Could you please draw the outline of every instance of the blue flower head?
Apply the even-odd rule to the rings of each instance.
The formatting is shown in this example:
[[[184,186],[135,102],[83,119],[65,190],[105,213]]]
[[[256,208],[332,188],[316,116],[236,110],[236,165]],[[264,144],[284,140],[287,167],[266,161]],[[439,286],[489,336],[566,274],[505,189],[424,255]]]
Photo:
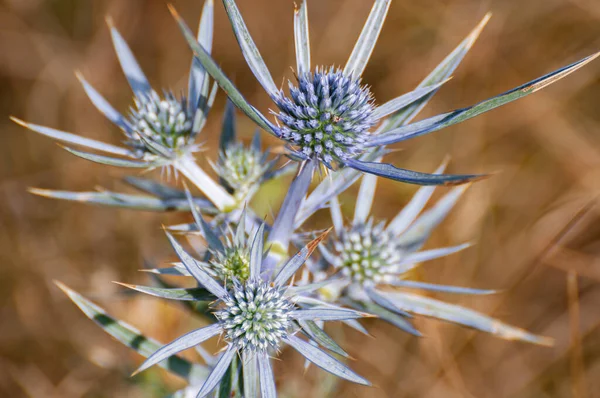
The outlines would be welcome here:
[[[338,201],[334,197],[330,207],[334,231],[320,248],[323,262],[312,267],[315,282],[323,284],[317,291],[316,297],[333,302],[343,303],[358,310],[369,312],[412,334],[421,335],[410,322],[411,314],[431,317],[471,327],[494,334],[502,338],[520,340],[543,345],[553,344],[551,339],[535,335],[472,310],[418,294],[418,291],[458,294],[487,295],[495,291],[464,287],[441,285],[414,280],[414,271],[421,263],[453,254],[470,247],[468,243],[447,247],[422,250],[423,245],[434,230],[444,219],[466,190],[468,185],[453,188],[428,210],[423,211],[435,187],[421,187],[408,204],[390,221],[375,222],[370,212],[374,198],[376,179],[372,176],[364,176],[356,204],[353,220],[348,224],[344,222]],[[443,172],[444,164],[435,173]]]
[[[344,68],[318,67],[312,70],[306,0],[296,9],[294,17],[294,31],[296,54],[296,82],[289,82],[289,94],[278,89],[245,24],[234,0],[223,0],[232,27],[248,65],[276,106],[274,123],[247,102],[239,91],[219,68],[206,49],[197,42],[181,18],[171,9],[197,59],[239,108],[263,129],[285,142],[290,156],[299,160],[315,159],[329,168],[346,167],[394,180],[423,185],[460,184],[483,177],[479,175],[435,175],[402,169],[380,161],[367,159],[369,155],[385,146],[438,130],[463,121],[534,92],[558,80],[594,59],[598,53],[504,93],[469,107],[446,113],[413,123],[411,121],[442,84],[446,82],[469,50],[489,19],[489,14],[430,75],[413,91],[378,106],[369,90],[360,80],[373,50],[392,0],[375,0],[371,12]]]

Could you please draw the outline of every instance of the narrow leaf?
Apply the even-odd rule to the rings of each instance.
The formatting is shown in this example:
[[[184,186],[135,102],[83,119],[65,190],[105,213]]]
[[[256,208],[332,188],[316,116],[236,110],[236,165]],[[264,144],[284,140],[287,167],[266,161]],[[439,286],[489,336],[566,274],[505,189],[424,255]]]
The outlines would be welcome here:
[[[308,309],[296,310],[290,313],[290,317],[297,320],[312,320],[333,321],[351,319],[355,319],[365,317],[369,317],[370,315],[365,313],[349,309],[344,309],[340,308],[336,309],[330,308],[312,308]]]
[[[379,293],[387,297],[394,303],[397,308],[417,314],[435,318],[459,324],[493,334],[501,338],[509,340],[519,340],[546,346],[553,345],[553,339],[546,337],[534,335],[522,329],[510,326],[488,316],[466,308],[410,293],[390,292],[381,292]]]
[[[91,153],[82,151],[76,149],[63,146],[64,149],[73,154],[84,159],[89,160],[96,163],[119,167],[130,168],[152,168],[157,167],[162,163],[156,162],[148,162],[116,158]]]
[[[107,18],[107,23],[109,26],[114,47],[124,73],[135,95],[143,101],[149,96],[152,91],[152,89],[145,75],[136,60],[128,45],[113,24],[111,19]]]
[[[341,378],[363,385],[371,385],[368,381],[354,372],[346,366],[328,354],[295,336],[291,335],[284,337],[284,341],[290,345],[303,355],[307,359],[319,367]]]
[[[485,295],[494,294],[498,292],[496,290],[478,289],[463,287],[443,285],[422,282],[409,280],[399,280],[389,283],[392,285],[398,287],[419,289],[429,291],[441,292],[448,293],[465,294],[478,295]]]
[[[281,268],[274,281],[275,286],[281,286],[287,282],[306,261],[311,255],[316,248],[327,236],[332,229],[328,229],[318,237],[310,242],[305,246],[285,264]]]
[[[259,397],[259,376],[258,359],[256,353],[252,353],[245,349],[242,353],[242,359],[243,363],[242,370],[243,374],[244,392],[245,396],[252,397]]]
[[[202,269],[202,265],[188,254],[170,233],[166,232],[167,236],[169,239],[178,256],[192,276],[196,279],[201,286],[203,286],[212,293],[219,298],[223,298],[228,295],[227,291],[216,281]]]
[[[447,79],[451,76],[464,58],[475,42],[491,17],[491,13],[487,13],[480,22],[469,34],[420,84],[418,88],[434,85]],[[403,109],[401,109],[384,121],[376,133],[386,132],[409,122],[421,111],[437,91],[437,89]]]
[[[14,117],[9,117],[12,121],[28,129],[38,133],[60,141],[104,152],[122,156],[130,156],[131,154],[128,149],[104,143],[103,142],[87,138],[74,134],[39,125],[31,124],[23,121]]]
[[[260,226],[256,232],[251,246],[250,261],[250,280],[256,280],[260,277],[263,258],[264,248],[264,223],[260,225]]]
[[[199,61],[194,57],[191,64],[188,87],[188,99],[190,112],[193,112],[198,110],[199,101],[202,94],[202,89],[207,79],[207,74]],[[206,0],[204,3],[198,30],[197,41],[204,47],[209,54],[212,48],[214,17],[214,0]]]
[[[146,359],[142,364],[133,374],[137,374],[166,359],[180,352],[190,348],[222,332],[222,326],[216,323],[209,326],[190,332],[163,346]]]
[[[266,131],[277,136],[276,127],[271,123],[251,105],[247,102],[240,92],[220,69],[207,51],[199,44],[189,28],[173,7],[169,5],[170,10],[176,20],[190,47],[199,61],[205,69],[215,80],[221,88],[228,95],[232,102],[260,127]]]
[[[409,226],[418,216],[425,206],[435,190],[435,186],[426,186],[420,188],[415,194],[409,202],[394,218],[388,225],[387,229],[398,235],[409,227]],[[447,161],[444,161],[434,172],[433,174],[442,174],[447,165]]]
[[[213,301],[217,298],[204,288],[167,288],[133,285],[117,282],[117,284],[142,293],[161,298],[186,301]]]
[[[156,341],[141,334],[137,329],[126,323],[118,320],[108,315],[103,309],[58,281],[54,283],[85,313],[85,315],[96,323],[105,331],[117,340],[127,346],[133,349],[144,357],[148,357],[161,348],[161,344]],[[157,364],[168,371],[193,383],[198,383],[205,379],[209,371],[207,367],[192,363],[178,356],[172,356],[167,359]]]
[[[201,398],[207,396],[220,382],[223,376],[229,367],[237,351],[234,346],[230,344],[227,346],[227,350],[222,354],[215,366],[213,370],[208,377],[200,390],[197,395],[197,398]]]
[[[441,129],[464,121],[533,93],[565,77],[593,60],[600,55],[600,53],[596,53],[572,64],[564,67],[532,81],[472,106],[429,118],[422,121],[393,129],[370,140],[366,145],[369,146],[377,146],[386,145],[403,141],[418,136],[433,132]]]
[[[222,122],[222,126],[219,145],[221,151],[225,151],[228,147],[236,141],[236,128],[235,123],[236,121],[235,108],[232,102],[229,99],[226,104]]]
[[[235,1],[231,0],[223,0],[224,5],[231,23],[234,33],[242,51],[243,55],[252,71],[259,82],[271,97],[278,95],[278,90],[269,71],[264,62],[245,24]]]
[[[345,159],[346,165],[360,171],[397,181],[420,185],[458,185],[473,181],[476,181],[487,177],[487,175],[457,175],[433,174],[423,173],[405,169],[398,168],[390,164],[385,163],[365,162],[353,159]]]
[[[277,396],[276,388],[275,383],[274,376],[269,356],[265,353],[257,354],[258,360],[259,372],[260,380],[261,398],[276,398]]]
[[[300,76],[310,72],[311,68],[311,59],[310,48],[309,31],[307,11],[307,0],[303,0],[301,3],[299,8],[295,6],[294,15],[294,28],[295,46],[297,66],[297,71]]]
[[[105,100],[103,96],[98,93],[83,77],[80,73],[76,73],[76,76],[82,85],[87,95],[97,109],[109,119],[113,123],[128,133],[132,133],[132,128],[129,122],[125,119],[121,113],[116,110]]]
[[[349,357],[349,355],[321,328],[312,320],[301,320],[299,322],[302,327],[303,331],[313,340],[320,345],[329,350],[335,353],[345,357]]]
[[[373,113],[373,118],[380,119],[405,107],[419,100],[428,94],[438,89],[442,85],[450,79],[445,80],[432,85],[423,87],[418,87],[414,90],[389,101],[377,107]]]
[[[344,75],[357,77],[361,76],[368,62],[384,23],[389,7],[391,4],[391,0],[375,0],[369,16],[350,56],[344,69]]]

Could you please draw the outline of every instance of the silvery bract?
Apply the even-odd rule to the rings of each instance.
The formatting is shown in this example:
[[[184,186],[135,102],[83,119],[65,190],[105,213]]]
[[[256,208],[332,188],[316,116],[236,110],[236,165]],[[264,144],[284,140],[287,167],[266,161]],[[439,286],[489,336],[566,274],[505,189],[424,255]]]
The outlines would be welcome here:
[[[161,97],[151,86],[129,47],[110,20],[108,20],[112,39],[120,64],[134,94],[134,103],[127,118],[113,108],[82,76],[77,74],[86,93],[94,105],[112,122],[124,132],[126,147],[120,147],[43,126],[32,124],[13,118],[14,121],[34,131],[65,143],[103,153],[99,154],[66,147],[69,152],[92,161],[115,166],[148,169],[162,167],[169,172],[172,168],[183,175],[196,185],[219,210],[226,211],[239,207],[237,201],[194,162],[193,155],[199,148],[196,138],[203,128],[217,91],[214,82],[211,87],[209,76],[197,60],[193,60],[190,69],[187,97],[177,98],[168,91]],[[197,41],[209,52],[212,46],[213,24],[213,1],[207,1],[204,6]]]
[[[212,305],[217,322],[209,326],[191,332],[164,346],[149,357],[136,372],[144,370],[183,350],[193,347],[214,336],[221,335],[227,344],[211,372],[197,394],[198,398],[205,396],[216,387],[236,356],[241,356],[244,381],[245,396],[257,397],[259,388],[264,397],[275,397],[275,384],[271,367],[270,355],[276,353],[282,343],[290,345],[318,366],[338,376],[354,382],[369,385],[367,381],[353,372],[343,364],[318,347],[323,338],[319,334],[315,340],[313,331],[305,332],[316,344],[311,344],[295,335],[304,329],[303,325],[317,321],[349,320],[365,316],[362,312],[339,307],[315,300],[304,301],[293,286],[286,285],[288,281],[304,263],[325,236],[315,239],[287,261],[272,278],[266,277],[263,267],[264,245],[263,241],[264,227],[262,226],[247,238],[251,241],[247,273],[247,280],[240,280],[234,277],[224,286],[224,281],[213,278],[214,267],[196,259],[186,252],[173,236],[168,236],[185,269],[184,274],[193,276],[201,287],[216,300]],[[125,285],[136,290],[161,297],[182,300],[194,299],[189,296],[176,296],[169,294],[175,290]],[[208,300],[205,296],[199,300]],[[331,345],[328,341],[326,347]]]
[[[520,340],[543,345],[552,344],[552,339],[531,334],[469,309],[417,294],[417,290],[446,293],[482,295],[494,293],[494,291],[436,284],[412,280],[413,272],[421,263],[456,253],[470,246],[465,243],[457,246],[420,250],[437,225],[446,217],[469,185],[454,188],[437,201],[432,207],[422,212],[433,193],[434,187],[421,187],[409,203],[389,222],[383,221],[377,222],[369,215],[375,195],[376,177],[368,175],[363,178],[355,208],[354,218],[349,226],[344,223],[337,199],[332,200],[330,208],[334,232],[320,249],[326,266],[331,266],[334,271],[333,276],[328,276],[327,267],[315,271],[315,279],[324,285],[317,291],[317,297],[331,301],[343,303],[359,310],[370,312],[404,330],[416,335],[421,335],[409,321],[411,314],[427,316],[459,324],[488,332],[505,339]],[[442,173],[446,165],[442,165],[435,173]]]
[[[220,69],[202,44],[197,42],[181,18],[172,10],[196,58],[227,94],[233,102],[263,129],[285,142],[289,149],[291,156],[299,160],[315,160],[329,168],[348,167],[367,173],[399,181],[423,185],[458,184],[481,177],[474,175],[459,175],[427,174],[398,168],[390,164],[364,159],[373,150],[453,125],[530,94],[562,78],[594,59],[598,54],[586,58],[502,94],[466,108],[439,115],[410,124],[406,124],[450,76],[456,64],[445,65],[444,69],[434,71],[436,79],[427,79],[415,90],[377,106],[367,86],[362,84],[361,78],[382,28],[391,0],[375,0],[372,10],[344,68],[324,67],[312,68],[306,1],[296,10],[294,17],[294,31],[296,50],[296,82],[289,82],[289,94],[277,88],[271,75],[250,35],[234,0],[223,0],[232,27],[247,63],[259,82],[277,106],[275,124],[248,103]],[[465,52],[470,48],[488,18],[488,15],[459,48]],[[460,59],[465,54],[456,54],[454,58]]]

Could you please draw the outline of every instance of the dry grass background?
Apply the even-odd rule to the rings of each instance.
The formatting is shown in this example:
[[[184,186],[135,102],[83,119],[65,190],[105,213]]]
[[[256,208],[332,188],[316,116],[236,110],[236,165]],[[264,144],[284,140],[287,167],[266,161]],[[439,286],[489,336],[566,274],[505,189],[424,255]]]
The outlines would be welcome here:
[[[104,18],[111,15],[156,87],[184,88],[190,54],[163,1],[4,0],[0,5],[0,134],[0,397],[156,397],[181,385],[157,369],[130,380],[126,376],[141,359],[108,337],[76,309],[51,282],[57,278],[99,302],[152,337],[166,342],[197,324],[175,306],[152,299],[120,297],[111,281],[144,282],[139,272],[143,257],[162,261],[174,259],[159,225],[190,219],[186,214],[155,214],[90,207],[34,197],[26,192],[27,186],[88,191],[96,186],[124,189],[118,179],[124,172],[76,159],[48,140],[8,122],[8,115],[118,143],[119,134],[90,104],[72,73],[78,69],[120,109],[127,108],[131,95],[114,56]],[[381,322],[369,321],[375,339],[366,339],[351,330],[331,328],[357,360],[351,365],[378,387],[371,390],[341,382],[332,397],[600,397],[600,259],[599,212],[594,205],[600,191],[600,62],[596,61],[557,84],[527,98],[457,126],[409,142],[389,158],[398,165],[424,171],[432,170],[446,154],[452,155],[451,172],[502,172],[475,185],[431,239],[430,245],[477,241],[477,245],[461,254],[427,264],[420,272],[428,281],[504,290],[496,296],[475,298],[451,297],[447,298],[556,339],[555,348],[543,348],[499,340],[488,335],[429,320],[416,321],[427,337],[413,338]],[[600,49],[600,3],[596,0],[395,0],[365,76],[380,103],[414,87],[471,29],[488,10],[494,13],[492,20],[452,80],[436,96],[422,116],[461,107],[509,89]],[[309,5],[314,63],[343,64],[370,8],[371,0],[312,0]],[[292,0],[239,0],[241,10],[276,81],[292,76],[288,66],[293,64]],[[243,61],[221,5],[217,4],[214,56],[252,102],[265,111],[270,104]],[[301,356],[288,352],[276,372],[283,396],[320,396],[331,381],[313,368],[303,375]],[[395,214],[415,190],[412,186],[381,182],[374,211],[380,218]],[[214,149],[225,95],[220,94],[203,138]],[[197,23],[202,1],[176,0],[174,4],[191,25]],[[258,197],[264,211],[278,206],[286,186],[271,186]],[[240,131],[248,137],[253,128],[248,120],[239,118]],[[348,205],[355,190],[343,196]]]

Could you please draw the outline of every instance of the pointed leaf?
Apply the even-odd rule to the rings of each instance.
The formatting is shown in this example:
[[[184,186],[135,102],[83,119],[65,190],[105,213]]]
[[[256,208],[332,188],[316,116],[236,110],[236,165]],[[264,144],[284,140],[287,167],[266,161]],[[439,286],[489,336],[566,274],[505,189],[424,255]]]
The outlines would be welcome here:
[[[491,17],[491,13],[487,13],[480,22],[469,34],[420,84],[418,88],[434,85],[447,79],[452,75],[473,45],[483,29]],[[410,122],[424,107],[437,91],[437,89],[405,108],[398,111],[384,121],[376,133],[385,132]]]
[[[418,136],[433,132],[441,129],[464,121],[533,93],[565,77],[593,60],[600,55],[600,53],[596,53],[572,64],[559,69],[553,72],[499,95],[483,101],[477,104],[472,106],[429,118],[422,121],[394,129],[390,130],[384,134],[374,137],[367,142],[366,146],[376,146],[386,145],[403,141]]]
[[[454,188],[440,199],[433,207],[425,212],[404,232],[398,236],[395,243],[406,249],[415,251],[419,249],[432,232],[445,218],[452,209],[458,200],[470,185],[465,185]]]
[[[109,119],[113,123],[128,133],[132,133],[132,128],[129,122],[125,119],[121,113],[116,110],[105,100],[103,96],[98,93],[83,77],[81,74],[77,73],[76,76],[82,85],[87,95],[97,109]]]
[[[178,256],[188,271],[198,282],[202,286],[219,298],[225,298],[229,293],[216,281],[202,269],[202,265],[188,254],[170,233],[166,232],[167,236],[169,239]]]
[[[284,265],[281,268],[274,281],[275,286],[281,286],[286,283],[307,260],[316,248],[328,235],[331,229],[328,229],[318,237],[310,242],[305,246]]]
[[[355,211],[353,221],[353,225],[357,225],[365,223],[370,214],[377,183],[377,176],[370,174],[368,174],[363,176],[355,206]],[[381,158],[377,158],[377,162],[381,160]]]
[[[426,186],[420,188],[415,194],[409,202],[388,225],[387,229],[398,235],[409,227],[409,226],[418,216],[425,206],[435,190],[435,186]],[[434,172],[433,174],[442,174],[447,165],[447,161],[444,161]]]
[[[199,344],[223,331],[222,327],[218,322],[209,326],[190,332],[163,346],[146,359],[146,361],[133,373],[135,374],[139,373],[164,360],[180,352]]]
[[[156,297],[175,300],[190,301],[213,301],[217,298],[204,288],[164,288],[147,286],[133,285],[121,283],[118,283],[119,285]]]
[[[309,31],[307,11],[307,0],[303,0],[301,3],[299,8],[295,6],[294,15],[294,28],[295,46],[297,66],[297,71],[300,76],[310,72],[311,68],[311,59],[310,48]]]
[[[420,185],[458,185],[473,181],[479,180],[488,177],[485,175],[458,175],[432,174],[424,173],[398,168],[390,164],[385,163],[365,162],[353,159],[345,159],[346,165],[360,171],[371,174],[402,182]]]
[[[409,280],[398,280],[390,283],[392,285],[398,287],[412,288],[430,291],[449,293],[463,294],[480,295],[486,295],[498,293],[496,290],[478,289],[463,287],[443,285],[422,282]]]
[[[438,89],[442,85],[450,79],[445,80],[432,85],[423,87],[418,87],[414,90],[389,101],[377,107],[373,113],[372,117],[375,119],[380,119],[405,107],[419,100],[428,94]]]
[[[122,179],[128,184],[141,191],[146,192],[154,196],[165,199],[183,199],[187,201],[187,199],[184,191],[173,187],[150,179],[133,176],[126,176]],[[199,199],[196,197],[195,201]]]
[[[231,23],[234,33],[242,51],[243,55],[252,71],[261,85],[267,92],[270,96],[274,96],[278,94],[278,90],[267,67],[266,66],[248,30],[237,6],[233,0],[223,0],[224,5]]]
[[[283,338],[286,343],[290,345],[303,355],[307,359],[319,367],[339,377],[360,384],[367,385],[371,385],[368,381],[354,372],[346,366],[331,356],[320,349],[304,341],[293,335],[288,336]]]
[[[199,100],[202,94],[202,89],[207,79],[207,74],[199,61],[194,58],[191,64],[188,87],[188,95],[189,109],[193,112],[198,109]],[[214,11],[214,0],[206,0],[204,3],[199,26],[197,40],[206,50],[209,54],[211,52],[213,37]]]
[[[38,133],[63,142],[85,147],[104,152],[122,156],[130,156],[131,154],[128,149],[104,143],[103,142],[87,138],[74,134],[39,125],[31,124],[23,121],[14,117],[9,117],[12,121],[28,129]]]
[[[96,205],[124,208],[136,210],[165,212],[168,211],[190,211],[189,201],[183,199],[159,199],[141,195],[135,195],[118,193],[109,191],[93,192],[78,192],[49,190],[36,188],[29,188],[28,191],[36,195],[54,199],[58,199]],[[215,215],[216,209],[207,201],[195,198],[196,205],[200,207],[202,212]]]
[[[309,320],[301,320],[299,322],[302,327],[303,331],[314,341],[325,348],[335,353],[345,357],[349,357],[349,355],[320,327],[313,321]]]
[[[264,223],[260,225],[260,226],[256,232],[251,246],[250,261],[250,280],[256,280],[260,277],[263,258],[264,248]]]
[[[467,243],[460,245],[449,247],[426,250],[409,254],[398,263],[393,265],[394,273],[402,274],[415,267],[415,264],[443,257],[459,252],[471,246],[471,244]]]
[[[217,65],[210,55],[197,41],[187,25],[172,6],[169,6],[171,12],[175,18],[189,45],[197,58],[206,70],[215,80],[221,88],[228,95],[232,102],[260,127],[266,131],[277,136],[276,130],[275,126],[271,123],[251,105],[245,99],[239,91],[221,70]]]
[[[275,383],[274,376],[269,356],[265,353],[257,354],[258,358],[259,372],[260,380],[261,398],[276,398],[277,396]]]
[[[141,334],[137,329],[126,323],[118,320],[108,315],[104,310],[76,292],[59,282],[55,282],[60,289],[84,312],[86,316],[95,322],[105,331],[120,342],[133,349],[141,355],[147,357],[162,347],[160,343]],[[207,367],[201,365],[193,364],[183,358],[176,356],[172,356],[157,365],[172,373],[192,382],[198,383],[205,379],[209,371]]]
[[[410,322],[405,315],[397,313],[399,312],[404,313],[404,311],[398,311],[395,307],[392,311],[385,308],[385,307],[370,301],[359,302],[355,302],[356,308],[372,313],[381,319],[402,330],[415,336],[421,337],[422,335]]]
[[[369,16],[350,56],[344,69],[344,75],[357,77],[361,76],[367,64],[375,45],[381,30],[390,5],[392,0],[375,0]]]
[[[186,194],[188,202],[190,205],[191,211],[199,230],[204,238],[211,249],[224,253],[225,249],[217,233],[213,231],[210,225],[206,222],[202,216],[197,210],[193,203],[193,199],[190,192],[186,189]]]
[[[553,339],[546,337],[534,335],[522,329],[510,326],[488,316],[466,308],[410,293],[390,292],[378,292],[391,300],[398,309],[459,324],[493,334],[501,338],[509,340],[519,340],[541,345],[553,345]]]
[[[73,154],[84,159],[89,160],[96,163],[119,167],[130,168],[154,168],[164,164],[164,162],[149,162],[132,160],[117,158],[110,157],[102,155],[99,155],[63,146],[64,149]]]
[[[235,108],[232,102],[229,99],[226,104],[222,124],[222,128],[220,138],[220,150],[224,152],[228,147],[236,141],[236,128],[235,123],[236,121]]]
[[[351,319],[355,319],[365,317],[369,317],[370,315],[365,313],[349,309],[336,308],[338,309],[330,308],[311,308],[309,309],[295,310],[290,312],[290,317],[297,320],[312,320],[333,321]]]
[[[294,229],[294,219],[307,192],[310,184],[315,166],[315,161],[311,160],[304,163],[299,167],[298,172],[291,184],[276,219],[273,224],[269,239],[270,242],[278,242],[283,248],[287,249],[290,239]]]
[[[259,377],[258,358],[258,354],[254,353],[250,353],[247,349],[242,352],[242,358],[243,364],[242,368],[243,374],[244,392],[245,396],[252,397],[259,397]]]
[[[136,60],[128,45],[113,24],[111,19],[106,19],[109,26],[114,47],[124,73],[136,97],[140,98],[143,102],[151,93],[152,89],[145,75]]]
[[[215,366],[213,370],[208,377],[200,390],[197,395],[197,398],[201,398],[207,396],[220,382],[223,376],[229,367],[237,351],[232,344],[228,345],[226,350],[221,356]]]

